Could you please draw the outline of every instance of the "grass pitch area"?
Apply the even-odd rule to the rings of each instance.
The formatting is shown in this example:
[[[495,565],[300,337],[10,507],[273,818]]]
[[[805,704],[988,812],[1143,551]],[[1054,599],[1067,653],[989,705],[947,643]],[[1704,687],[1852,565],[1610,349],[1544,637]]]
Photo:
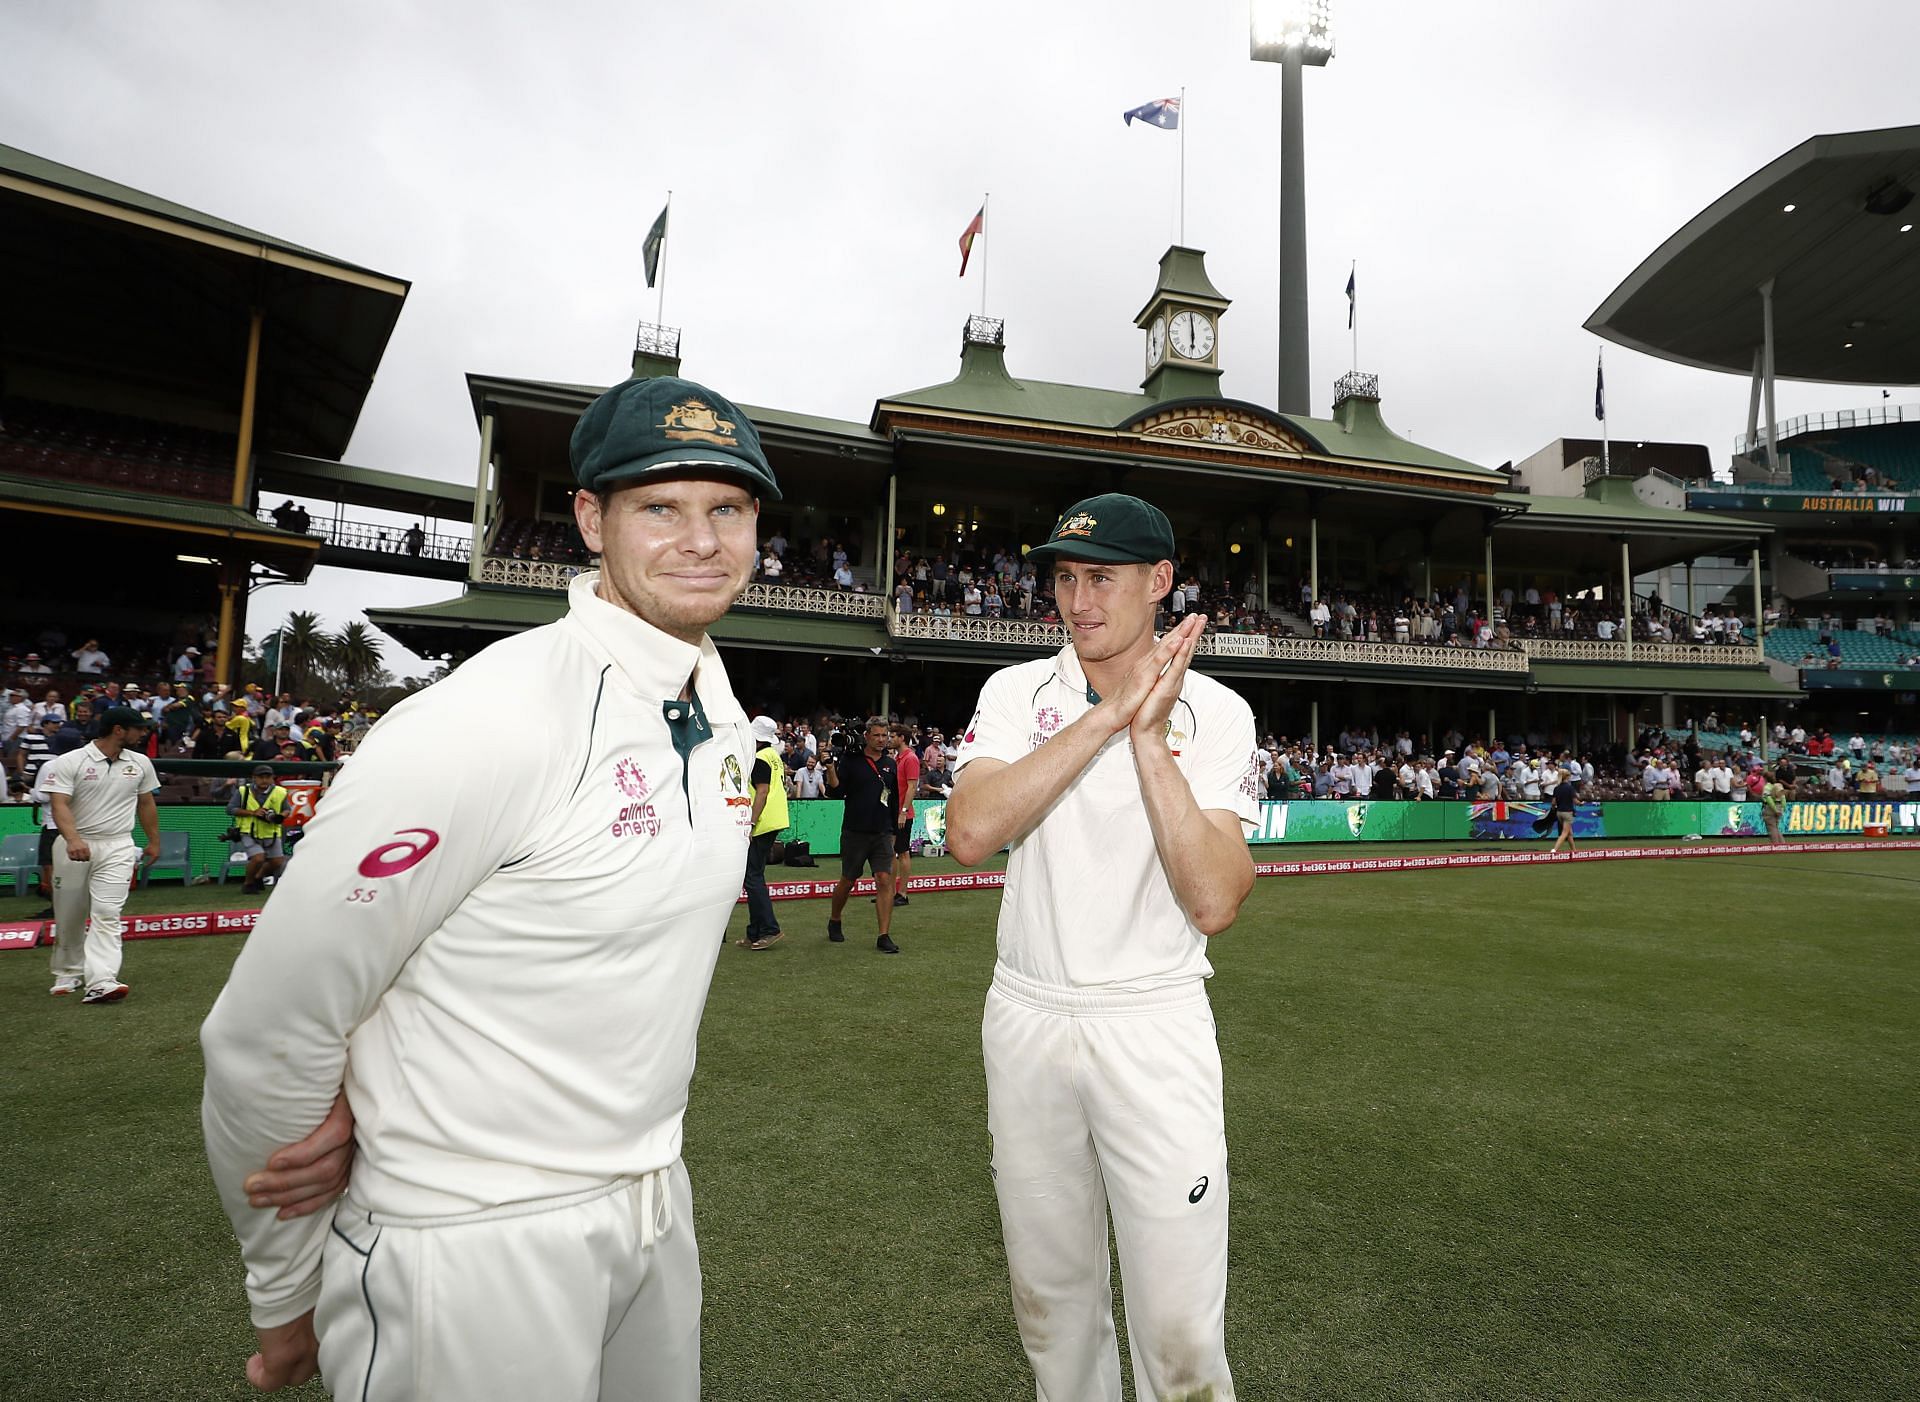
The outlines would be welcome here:
[[[1920,1376],[1920,1077],[1920,853],[1704,860],[1261,880],[1238,926],[1215,943],[1212,992],[1225,1060],[1234,1203],[1228,1347],[1241,1398],[1897,1398]],[[788,940],[765,954],[725,949],[707,1013],[687,1129],[706,1279],[705,1396],[725,1402],[795,1399],[1022,1399],[1033,1395],[1012,1320],[990,1181],[978,1034],[999,895],[987,893],[922,895],[896,914],[899,959],[872,953],[872,905],[851,905],[846,945],[824,941],[825,901],[782,903]],[[0,1343],[0,1394],[10,1402],[246,1398],[240,1367],[251,1348],[238,1261],[199,1151],[197,1027],[241,944],[234,936],[130,944],[130,1001],[97,1009],[50,998],[43,954],[0,953],[5,1209],[0,1278],[13,1315]],[[202,889],[142,895],[149,910],[237,906]]]

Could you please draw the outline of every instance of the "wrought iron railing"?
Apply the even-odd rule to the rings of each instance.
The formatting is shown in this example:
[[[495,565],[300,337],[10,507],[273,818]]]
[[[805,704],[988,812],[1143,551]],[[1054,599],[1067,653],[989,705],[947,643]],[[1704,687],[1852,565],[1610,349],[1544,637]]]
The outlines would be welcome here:
[[[1357,642],[1349,640],[1273,637],[1257,634],[1214,633],[1203,636],[1196,650],[1203,654],[1293,662],[1335,663],[1345,665],[1412,667],[1517,674],[1528,671],[1526,656],[1509,648],[1446,647],[1437,645]]]
[[[964,615],[951,616],[928,613],[901,614],[889,603],[886,612],[889,633],[898,638],[974,642],[1056,649],[1067,641],[1065,627],[1058,623]]]
[[[879,618],[884,616],[887,606],[883,597],[877,594],[833,589],[753,583],[749,585],[737,602],[739,607],[779,612],[820,614],[844,617]]]
[[[597,567],[597,562],[582,564],[488,556],[481,561],[480,583],[510,587],[564,591],[580,573]]]
[[[1355,397],[1374,400],[1379,400],[1379,383],[1377,374],[1357,371],[1344,372],[1335,382],[1333,404],[1337,408],[1346,398]]]
[[[422,532],[417,550],[406,528],[345,519],[309,518],[305,534],[322,538],[329,546],[373,553],[398,555],[442,561],[466,562],[471,556],[471,533]],[[260,509],[256,513],[259,519],[282,529],[288,529],[270,510]]]
[[[1577,639],[1535,639],[1522,641],[1519,646],[1527,656],[1538,660],[1648,663],[1750,667],[1763,665],[1758,648],[1750,644],[1696,645],[1634,641],[1630,648],[1626,642]]]
[[[879,595],[841,590],[753,583],[747,586],[736,606],[772,612],[878,619],[884,616],[886,601]],[[584,563],[537,561],[490,556],[483,559],[480,583],[532,589],[564,591],[580,573],[598,568],[597,560]]]
[[[982,315],[970,315],[964,331],[964,339],[970,343],[1004,346],[1004,319],[987,317]]]
[[[678,357],[681,329],[652,323],[640,322],[636,330],[635,352],[649,354],[671,359]]]

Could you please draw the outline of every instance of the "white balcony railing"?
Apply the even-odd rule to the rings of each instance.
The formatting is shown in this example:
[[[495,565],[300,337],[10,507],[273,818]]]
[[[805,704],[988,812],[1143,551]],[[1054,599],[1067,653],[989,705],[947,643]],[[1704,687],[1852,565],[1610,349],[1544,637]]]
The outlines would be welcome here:
[[[1647,663],[1751,667],[1764,665],[1760,649],[1749,645],[1700,645],[1633,642],[1630,657],[1627,644],[1622,641],[1571,640],[1528,640],[1519,644],[1527,656],[1540,660],[1624,663]]]
[[[884,617],[885,601],[878,595],[831,589],[778,586],[756,583],[748,586],[738,601],[739,606],[771,611],[875,619]],[[583,565],[490,556],[483,558],[480,583],[521,588],[564,591],[578,574],[598,567],[597,560]]]
[[[921,613],[901,614],[890,604],[886,610],[889,632],[896,638],[960,641],[1057,649],[1067,642],[1066,629],[1060,624],[1018,619],[998,619],[967,615],[949,616]]]
[[[754,583],[749,585],[737,602],[737,606],[772,611],[817,614],[841,617],[882,618],[887,611],[886,601],[881,595],[844,590]]]
[[[547,561],[538,561],[488,556],[481,561],[480,583],[521,588],[564,591],[578,574],[597,567],[597,562],[585,565]]]
[[[1523,674],[1529,669],[1526,657],[1516,650],[1496,648],[1450,647],[1420,644],[1383,643],[1235,634],[1211,634],[1202,639],[1199,650],[1223,656],[1264,657],[1272,660],[1424,668],[1506,674]]]

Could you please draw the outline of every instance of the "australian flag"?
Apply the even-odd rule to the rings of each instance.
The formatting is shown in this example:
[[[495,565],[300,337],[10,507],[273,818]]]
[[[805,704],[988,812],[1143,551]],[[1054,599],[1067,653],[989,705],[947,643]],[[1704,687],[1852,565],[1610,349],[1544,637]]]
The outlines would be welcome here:
[[[1603,362],[1597,358],[1596,371],[1596,380],[1594,413],[1596,420],[1604,422],[1606,417]]]
[[[1180,99],[1176,97],[1155,100],[1123,113],[1123,121],[1129,125],[1136,119],[1162,129],[1173,130],[1179,127]]]

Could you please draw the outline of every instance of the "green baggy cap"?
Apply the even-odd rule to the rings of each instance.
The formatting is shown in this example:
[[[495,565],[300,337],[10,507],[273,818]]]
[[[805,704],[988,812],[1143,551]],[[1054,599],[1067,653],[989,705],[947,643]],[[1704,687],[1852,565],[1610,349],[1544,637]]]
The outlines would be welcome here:
[[[1060,516],[1047,542],[1028,551],[1029,559],[1067,558],[1106,563],[1154,563],[1175,558],[1174,536],[1168,518],[1157,507],[1132,495],[1109,493],[1079,501]]]
[[[738,479],[757,497],[778,501],[782,496],[753,424],[730,401],[694,382],[675,376],[628,380],[604,392],[583,413],[572,431],[570,461],[581,488],[600,494],[615,487],[656,477],[717,474]]]

